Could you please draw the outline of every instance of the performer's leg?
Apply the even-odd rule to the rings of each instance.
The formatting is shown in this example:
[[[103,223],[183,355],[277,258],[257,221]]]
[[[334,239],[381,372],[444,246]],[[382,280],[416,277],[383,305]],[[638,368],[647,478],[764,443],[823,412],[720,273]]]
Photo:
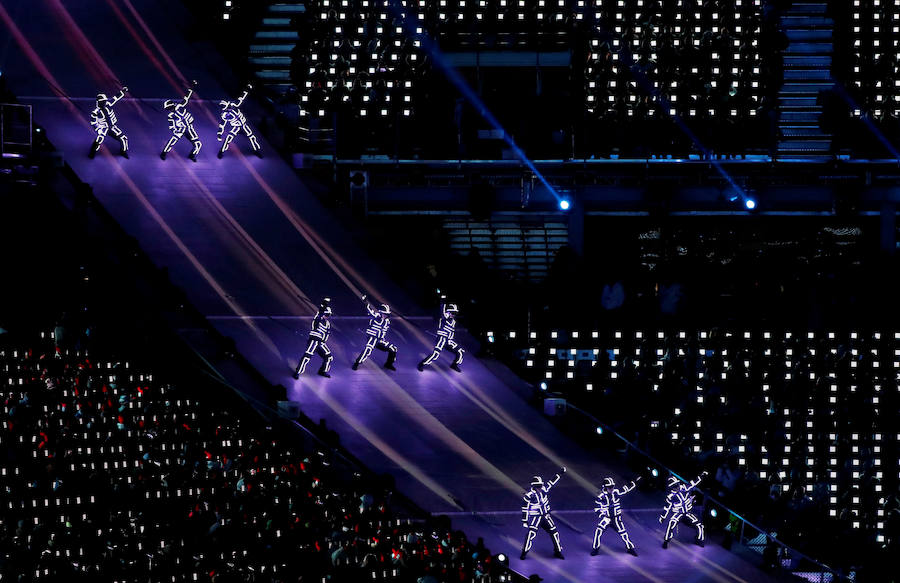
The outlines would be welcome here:
[[[165,160],[168,152],[171,151],[174,146],[181,137],[183,132],[174,132],[172,136],[164,147],[160,155],[161,160]]]
[[[438,336],[433,352],[430,356],[423,360],[419,363],[418,368],[421,372],[425,366],[429,365],[439,357],[442,350],[447,341],[446,337],[442,336]]]
[[[610,519],[608,515],[603,515],[600,519],[597,526],[595,530],[592,547],[591,555],[594,556],[598,555],[601,537],[609,523]]]
[[[372,352],[372,350],[376,343],[377,339],[375,336],[367,336],[367,341],[365,346],[363,350],[357,358],[352,367],[353,370],[357,370],[360,364],[364,362],[368,359]]]
[[[307,365],[311,358],[318,349],[318,341],[314,339],[310,338],[305,352],[293,374],[294,378],[297,378],[304,373]]]
[[[525,541],[524,542],[520,558],[522,560],[526,559],[526,554],[530,551],[533,545],[533,542],[536,537],[537,533],[537,526],[529,525]]]
[[[635,550],[635,546],[630,539],[621,516],[621,515],[615,517],[615,525],[617,533],[619,534],[625,544],[627,550],[631,555],[638,556]]]
[[[230,144],[234,139],[235,135],[240,131],[240,126],[231,126],[228,133],[226,134],[224,139],[223,144],[218,154],[218,158],[222,158],[223,155],[227,150]]]
[[[96,128],[97,135],[92,145],[89,155],[89,157],[93,159],[98,151],[99,151],[100,147],[103,142],[108,131],[108,128],[104,127]]]
[[[397,347],[391,343],[389,343],[382,339],[378,344],[378,348],[389,353],[386,361],[383,367],[389,370],[397,370],[394,366],[396,360],[397,352]]]
[[[248,124],[244,123],[243,126],[244,131],[250,142],[252,149],[258,154],[260,153],[261,149],[256,137],[252,132]]]
[[[120,154],[127,158],[129,157],[128,150],[128,139],[124,132],[119,127],[114,125],[110,129],[116,139],[120,142],[121,148]]]
[[[448,346],[456,355],[451,367],[458,372],[462,372],[460,366],[463,359],[464,349],[460,346],[453,340],[448,340]]]
[[[554,556],[558,558],[563,558],[559,532],[550,514],[546,514],[542,522],[542,526],[550,535],[553,541],[554,547]]]
[[[188,137],[191,142],[193,147],[189,156],[195,163],[197,160],[197,156],[202,146],[202,142],[201,142],[197,133],[192,124],[188,124],[187,129]]]
[[[670,518],[668,522],[663,544],[663,548],[667,548],[668,544],[668,541],[672,539],[674,535],[674,531],[681,516],[680,514],[674,513]]]
[[[705,531],[703,523],[692,513],[688,513],[684,515],[688,520],[697,530],[697,534],[696,541],[700,546],[704,546],[705,536]]]
[[[322,357],[323,361],[318,372],[319,375],[330,379],[329,371],[333,360],[333,356],[329,348],[324,342],[320,342],[318,348],[318,354]]]

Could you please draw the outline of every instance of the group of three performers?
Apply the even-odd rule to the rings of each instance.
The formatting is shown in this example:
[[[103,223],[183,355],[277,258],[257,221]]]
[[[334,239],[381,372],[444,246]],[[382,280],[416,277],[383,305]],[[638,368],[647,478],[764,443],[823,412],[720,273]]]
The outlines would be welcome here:
[[[89,153],[89,158],[94,158],[106,136],[111,133],[121,144],[120,155],[129,159],[128,137],[118,125],[118,117],[114,109],[115,105],[123,98],[128,91],[127,85],[111,98],[102,92],[97,95],[95,107],[91,113],[91,124],[96,136]],[[192,146],[189,158],[195,163],[202,144],[193,125],[194,118],[187,108],[197,82],[193,81],[185,96],[180,100],[166,100],[163,104],[172,136],[163,148],[160,157],[163,161],[180,138],[187,134]],[[222,109],[220,113],[221,122],[218,127],[217,139],[223,142],[217,156],[221,159],[231,143],[238,134],[242,132],[246,135],[254,152],[261,156],[261,148],[246,119],[240,108],[253,86],[247,85],[240,97],[235,101],[223,100],[218,103]]]
[[[369,323],[365,331],[366,344],[352,366],[352,370],[357,370],[362,363],[366,361],[376,348],[388,354],[383,368],[394,371],[398,348],[386,338],[391,325],[391,310],[389,305],[383,303],[373,306],[365,294],[362,298],[369,316]],[[333,356],[327,344],[331,329],[330,319],[333,313],[331,306],[331,298],[325,297],[319,305],[308,336],[307,347],[292,376],[296,379],[305,372],[307,366],[314,355],[318,354],[323,359],[317,374],[330,379],[329,373],[333,360]],[[446,301],[446,296],[441,296],[441,317],[436,333],[437,339],[432,353],[418,363],[417,367],[420,372],[438,358],[445,347],[449,348],[455,355],[451,368],[458,372],[462,372],[461,367],[465,350],[454,340],[458,309],[457,305]]]
[[[521,554],[520,559],[524,560],[531,549],[539,527],[543,528],[551,537],[554,548],[554,556],[563,559],[560,537],[550,510],[549,491],[562,477],[558,472],[553,479],[545,481],[539,476],[534,476],[530,488],[523,496],[524,502],[522,509],[522,526],[528,530]],[[622,539],[628,553],[637,556],[634,543],[630,539],[622,518],[621,497],[635,489],[640,477],[618,488],[611,477],[606,477],[595,501],[594,511],[597,515],[598,521],[593,537],[591,556],[596,556],[599,552],[600,538],[610,523],[614,524],[616,531]],[[693,490],[707,474],[705,471],[695,479],[687,483],[672,475],[668,480],[664,512],[659,517],[660,524],[669,520],[661,547],[667,548],[681,519],[686,518],[697,530],[696,543],[703,547],[705,539],[704,527],[702,523],[692,511],[694,500]],[[565,473],[567,468],[563,467],[560,472]]]

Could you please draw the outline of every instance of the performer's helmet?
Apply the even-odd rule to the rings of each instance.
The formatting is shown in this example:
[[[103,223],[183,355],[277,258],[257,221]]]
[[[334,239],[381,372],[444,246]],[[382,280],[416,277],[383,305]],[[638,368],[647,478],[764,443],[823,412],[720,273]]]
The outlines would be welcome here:
[[[388,315],[391,313],[390,306],[386,304],[381,304],[379,310],[382,314]]]
[[[679,484],[680,480],[675,476],[670,476],[668,479],[667,485],[670,489],[671,488]]]
[[[614,480],[610,477],[606,477],[604,480],[603,485],[604,488],[611,488],[615,486]]]
[[[531,486],[536,487],[543,487],[543,481],[541,477],[539,476],[534,476],[531,483]]]
[[[325,306],[323,310],[322,309],[322,314],[326,316],[331,316],[333,312],[330,306]]]
[[[449,313],[458,313],[458,306],[455,304],[453,304],[452,303],[447,305],[446,311]]]
[[[163,105],[165,109],[170,109],[175,107],[175,103],[172,99],[167,99],[164,103]]]
[[[99,93],[96,98],[97,102],[104,102],[108,101],[108,99],[107,95],[103,93]]]

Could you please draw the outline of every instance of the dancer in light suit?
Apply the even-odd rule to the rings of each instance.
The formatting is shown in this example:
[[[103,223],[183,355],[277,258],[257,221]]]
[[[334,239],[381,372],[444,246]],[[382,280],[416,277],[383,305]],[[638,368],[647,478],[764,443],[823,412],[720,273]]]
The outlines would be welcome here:
[[[128,139],[124,131],[118,127],[116,114],[113,108],[125,95],[128,91],[128,87],[122,87],[121,91],[111,99],[104,93],[97,94],[95,107],[92,111],[90,123],[97,135],[88,156],[93,159],[98,151],[106,136],[110,132],[121,144],[120,154],[124,157],[129,159],[128,146]]]
[[[684,483],[675,476],[670,476],[668,480],[668,490],[664,512],[659,518],[660,525],[668,518],[668,523],[662,547],[668,549],[668,542],[673,538],[675,529],[683,516],[697,529],[696,543],[702,547],[705,540],[704,525],[692,512],[695,499],[692,491],[708,473],[704,471],[694,480],[689,483]]]
[[[362,299],[366,304],[366,308],[370,316],[368,327],[366,331],[367,340],[364,348],[352,366],[352,370],[357,370],[359,366],[369,358],[375,348],[388,353],[384,368],[390,370],[395,371],[394,363],[397,355],[397,347],[385,339],[391,324],[390,316],[391,312],[390,307],[386,304],[380,304],[377,310],[367,300],[367,296],[363,294]]]
[[[539,527],[544,529],[551,537],[554,545],[554,557],[564,560],[559,534],[551,513],[548,493],[551,489],[561,478],[561,474],[557,473],[554,479],[545,482],[540,476],[533,476],[530,490],[525,493],[523,497],[524,503],[522,509],[523,514],[522,519],[523,527],[528,529],[526,537],[520,557],[523,561],[531,549]],[[560,472],[565,473],[567,468],[563,467]]]
[[[307,365],[314,354],[318,353],[323,360],[317,374],[330,379],[329,371],[333,360],[333,356],[327,344],[331,328],[330,318],[332,311],[330,306],[331,298],[324,298],[312,323],[306,350],[293,374],[293,378],[298,379],[300,375],[304,373]]]
[[[202,144],[196,131],[193,126],[194,117],[187,109],[188,102],[193,93],[193,86],[197,86],[197,82],[193,81],[182,101],[166,100],[163,106],[168,112],[169,127],[173,134],[161,152],[160,157],[163,161],[177,142],[186,132],[192,145],[192,150],[188,157],[195,163]]]
[[[222,107],[221,120],[217,134],[217,140],[222,141],[224,134],[225,138],[223,144],[218,154],[218,158],[222,158],[231,143],[237,134],[243,131],[250,141],[251,148],[261,158],[261,148],[255,136],[249,126],[245,117],[240,108],[253,86],[248,84],[246,88],[239,98],[235,101],[230,101],[226,100],[220,101],[220,107]],[[228,134],[225,135],[226,127],[228,127]]]
[[[637,556],[635,546],[630,539],[622,519],[621,497],[635,489],[637,481],[641,479],[640,477],[633,481],[620,487],[616,487],[614,481],[611,477],[606,477],[604,481],[603,487],[597,497],[594,509],[599,521],[594,534],[591,556],[598,555],[601,536],[609,524],[613,522],[617,532],[625,544],[627,553]]]
[[[457,372],[462,372],[460,366],[462,362],[465,350],[454,340],[456,323],[456,316],[458,312],[458,308],[456,304],[450,303],[446,303],[446,296],[441,296],[441,319],[436,333],[437,337],[433,353],[421,361],[417,367],[420,372],[427,366],[434,362],[440,355],[446,345],[455,354],[455,358],[450,367]]]

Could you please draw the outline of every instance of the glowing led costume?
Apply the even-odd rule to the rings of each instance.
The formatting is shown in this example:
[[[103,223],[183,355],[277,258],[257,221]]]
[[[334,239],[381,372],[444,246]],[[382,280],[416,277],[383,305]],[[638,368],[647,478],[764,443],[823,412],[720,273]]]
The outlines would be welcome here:
[[[225,137],[223,144],[218,154],[218,158],[222,158],[229,145],[234,139],[237,134],[243,131],[248,138],[252,148],[257,155],[261,157],[261,148],[255,136],[252,132],[240,107],[248,95],[253,86],[249,85],[236,101],[230,101],[226,100],[220,101],[220,105],[223,109],[221,115],[221,121],[217,135],[217,140],[222,141],[227,126],[228,128],[228,133]]]
[[[313,320],[309,334],[307,347],[305,352],[293,374],[295,379],[305,372],[306,367],[313,355],[318,354],[323,359],[318,374],[323,377],[330,378],[329,372],[333,358],[332,354],[326,343],[330,334],[331,324],[329,319],[332,314],[332,310],[330,306],[331,298],[325,297],[320,305],[316,315]]]
[[[366,308],[371,317],[366,332],[367,340],[364,348],[352,366],[353,370],[357,370],[360,364],[367,360],[375,348],[388,353],[384,368],[395,371],[394,363],[396,359],[397,351],[396,346],[386,340],[387,333],[390,328],[390,307],[386,304],[381,304],[377,310],[366,301],[367,296],[363,295],[362,300],[366,302]]]
[[[437,359],[440,355],[445,346],[455,353],[455,358],[451,366],[456,372],[462,372],[460,366],[463,360],[464,350],[454,339],[456,323],[456,315],[458,312],[458,308],[456,304],[442,302],[446,298],[442,295],[441,314],[442,316],[436,333],[437,337],[433,353],[421,361],[417,367],[419,371],[423,371],[425,366],[429,365]]]
[[[554,479],[546,482],[539,476],[534,476],[531,483],[531,489],[525,493],[523,497],[524,503],[522,509],[522,524],[528,531],[520,557],[523,561],[531,549],[539,527],[543,528],[551,536],[554,547],[554,556],[558,558],[563,559],[559,533],[551,514],[548,494],[551,489],[562,477],[557,473]],[[563,467],[560,472],[565,473],[567,468]]]
[[[630,539],[622,519],[621,497],[633,490],[640,478],[620,487],[616,487],[612,477],[606,477],[604,481],[603,487],[597,497],[594,510],[598,517],[598,524],[595,530],[592,547],[591,556],[598,555],[601,536],[610,523],[614,523],[616,530],[625,544],[627,552],[637,557],[635,546]]]
[[[163,149],[160,155],[161,160],[165,160],[168,152],[172,149],[177,142],[186,132],[192,145],[192,149],[189,158],[196,163],[198,154],[202,146],[202,144],[196,131],[193,126],[194,119],[190,112],[186,109],[188,102],[193,93],[193,88],[189,88],[187,94],[180,103],[170,99],[164,102],[164,107],[168,112],[168,118],[169,128],[173,134]],[[192,85],[196,86],[197,82],[193,81]]]
[[[695,501],[692,491],[708,473],[704,471],[694,480],[687,484],[680,481],[676,476],[670,476],[668,480],[668,490],[666,498],[666,506],[663,514],[658,518],[661,525],[668,517],[668,523],[662,547],[667,549],[669,540],[673,539],[675,528],[683,516],[697,529],[696,543],[700,546],[704,546],[705,536],[703,523],[691,512]]]
[[[121,143],[121,155],[129,159],[128,148],[128,139],[124,131],[117,126],[117,117],[113,108],[119,100],[123,99],[129,88],[124,86],[119,93],[111,99],[104,93],[97,94],[95,107],[92,111],[90,123],[97,135],[89,153],[89,158],[94,158],[107,134],[111,133]]]

